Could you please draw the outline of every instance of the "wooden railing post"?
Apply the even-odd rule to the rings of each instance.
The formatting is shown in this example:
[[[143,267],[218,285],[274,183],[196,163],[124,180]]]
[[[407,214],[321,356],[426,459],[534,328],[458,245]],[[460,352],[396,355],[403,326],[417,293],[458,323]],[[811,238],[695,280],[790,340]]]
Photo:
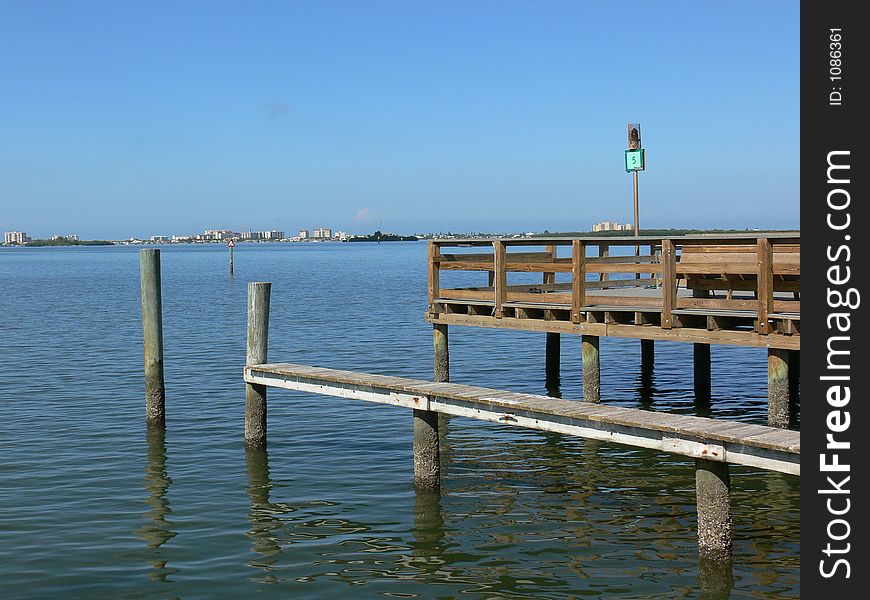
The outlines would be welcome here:
[[[555,276],[555,272],[544,272],[543,277],[542,284],[555,284],[556,281]],[[546,247],[546,251],[550,258],[554,263],[557,256],[557,245],[548,244]]]
[[[506,248],[504,242],[497,240],[493,242],[494,250],[494,255],[495,283],[494,287],[495,299],[495,318],[503,318],[503,305],[507,297],[507,284],[506,259]]]
[[[599,257],[609,257],[609,244],[605,243],[599,243],[598,247]],[[605,281],[609,280],[609,273],[599,273],[599,281]]]
[[[582,319],[581,313],[582,309],[585,305],[585,283],[586,275],[585,252],[585,244],[579,240],[574,240],[572,244],[572,312],[571,319],[573,323],[580,323]]]
[[[772,312],[773,300],[773,257],[772,246],[768,238],[759,238],[757,244],[757,258],[758,274],[757,279],[758,311],[758,331],[761,335],[770,333],[769,313]]]
[[[437,243],[433,241],[428,241],[428,304],[430,314],[438,314],[437,303],[440,294],[440,268],[437,260],[440,255],[440,248]]]
[[[661,327],[665,329],[669,329],[673,328],[673,311],[676,306],[677,292],[676,265],[676,252],[674,244],[672,240],[666,239],[662,241],[662,304]]]

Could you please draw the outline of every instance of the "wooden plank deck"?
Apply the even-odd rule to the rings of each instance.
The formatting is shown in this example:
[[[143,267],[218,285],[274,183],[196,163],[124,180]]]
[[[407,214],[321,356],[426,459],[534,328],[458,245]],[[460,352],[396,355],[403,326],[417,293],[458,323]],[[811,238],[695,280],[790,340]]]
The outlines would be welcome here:
[[[800,237],[793,234],[741,234],[662,238],[646,237],[508,238],[429,241],[429,306],[425,317],[430,323],[582,334],[748,346],[800,350]],[[441,283],[440,271],[487,272],[486,282],[474,287],[450,287]],[[541,273],[541,283],[519,285],[509,282],[513,274]],[[619,326],[601,331],[600,324]]]
[[[554,432],[660,451],[688,457],[748,466],[796,475],[800,475],[800,433],[764,426],[654,412],[449,383],[436,383],[420,380],[331,369],[287,363],[251,365],[244,367],[245,383],[345,398],[362,400],[442,413],[527,428]]]

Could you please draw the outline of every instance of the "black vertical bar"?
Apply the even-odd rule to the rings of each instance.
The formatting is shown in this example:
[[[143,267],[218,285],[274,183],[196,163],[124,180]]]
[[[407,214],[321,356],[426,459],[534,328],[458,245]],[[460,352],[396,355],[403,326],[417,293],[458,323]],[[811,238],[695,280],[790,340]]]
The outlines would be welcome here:
[[[809,598],[858,598],[867,592],[867,509],[867,488],[867,444],[862,442],[868,426],[866,358],[861,359],[860,345],[866,338],[866,319],[856,293],[866,286],[865,254],[868,241],[859,233],[867,228],[866,205],[867,153],[863,139],[867,104],[864,87],[868,36],[866,24],[858,15],[858,3],[803,3],[801,7],[801,216],[804,227],[801,238],[801,351],[802,385],[807,402],[801,403],[802,472],[801,477],[801,596]]]

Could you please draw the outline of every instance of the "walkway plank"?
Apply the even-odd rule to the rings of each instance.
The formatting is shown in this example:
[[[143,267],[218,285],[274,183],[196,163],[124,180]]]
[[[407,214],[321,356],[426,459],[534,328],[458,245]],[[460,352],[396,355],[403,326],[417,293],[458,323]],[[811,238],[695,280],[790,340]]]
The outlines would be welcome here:
[[[796,475],[800,475],[800,433],[758,425],[626,408],[452,383],[434,383],[429,381],[289,364],[246,365],[244,375],[247,383],[427,410],[534,429],[556,432],[657,450],[690,457],[744,465]]]

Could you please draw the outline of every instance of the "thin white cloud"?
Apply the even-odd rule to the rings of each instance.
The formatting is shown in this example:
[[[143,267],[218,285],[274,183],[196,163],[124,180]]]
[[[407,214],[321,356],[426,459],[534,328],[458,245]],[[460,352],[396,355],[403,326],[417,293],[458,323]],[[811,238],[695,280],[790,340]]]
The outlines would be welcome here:
[[[371,214],[370,208],[366,207],[358,210],[354,217],[354,222],[359,223],[364,223],[368,222],[371,218]]]
[[[273,102],[275,101],[266,103],[262,107],[262,112],[266,115],[272,117],[281,115],[289,112],[290,108],[289,104],[278,102]]]

